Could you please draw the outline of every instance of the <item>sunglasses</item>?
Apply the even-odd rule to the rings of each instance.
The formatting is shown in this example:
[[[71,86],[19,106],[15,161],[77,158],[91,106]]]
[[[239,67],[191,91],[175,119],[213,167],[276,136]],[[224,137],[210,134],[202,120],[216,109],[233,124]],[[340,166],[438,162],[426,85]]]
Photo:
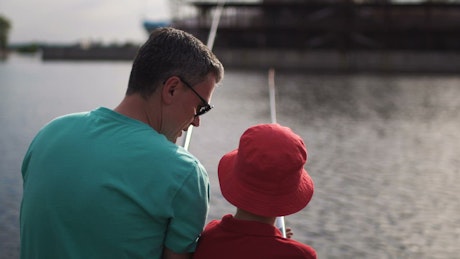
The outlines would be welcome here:
[[[183,79],[180,77],[178,77],[186,86],[194,92],[197,97],[201,100],[203,104],[198,110],[195,115],[195,117],[201,116],[211,110],[214,106],[210,105],[199,93],[194,90],[192,86]]]

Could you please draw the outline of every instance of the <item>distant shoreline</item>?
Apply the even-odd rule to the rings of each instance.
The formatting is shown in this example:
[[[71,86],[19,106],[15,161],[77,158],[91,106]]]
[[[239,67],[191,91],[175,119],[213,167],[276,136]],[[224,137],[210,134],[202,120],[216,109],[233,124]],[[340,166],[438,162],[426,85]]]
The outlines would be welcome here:
[[[402,51],[386,50],[376,51],[356,50],[343,52],[336,50],[288,50],[266,49],[220,49],[216,48],[214,51],[226,67],[233,67],[246,68],[250,67],[267,69],[272,67],[278,69],[311,71],[340,72],[418,72],[445,73],[456,73],[460,72],[460,52],[456,51]]]
[[[271,68],[287,70],[296,70],[317,72],[420,72],[443,73],[455,73],[460,72],[460,52],[454,51],[398,51],[390,50],[370,51],[358,50],[342,52],[335,50],[302,50],[261,48],[257,49],[241,49],[215,48],[214,51],[226,68],[265,69]],[[42,60],[47,61],[67,60],[72,61],[84,60],[91,61],[114,61],[118,60],[125,61],[133,60],[137,52],[138,46],[91,47],[87,48],[72,46],[61,46],[57,47],[43,47]]]
[[[139,46],[135,45],[126,45],[122,46],[55,46],[48,46],[42,47],[42,61],[63,60],[110,60],[114,61],[119,60],[133,60],[138,50]]]

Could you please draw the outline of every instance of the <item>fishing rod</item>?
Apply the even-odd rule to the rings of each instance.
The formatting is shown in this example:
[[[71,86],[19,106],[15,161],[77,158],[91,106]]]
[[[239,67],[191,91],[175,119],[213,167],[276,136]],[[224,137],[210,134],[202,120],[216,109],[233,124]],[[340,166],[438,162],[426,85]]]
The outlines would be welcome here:
[[[225,0],[220,0],[214,13],[209,35],[208,34],[207,47],[212,50],[214,43],[218,26],[225,2]],[[271,119],[272,123],[277,123],[276,118],[275,88],[274,79],[274,70],[272,67],[269,71],[269,87],[270,103]],[[187,130],[186,134],[183,140],[183,145],[184,149],[188,150],[190,143],[193,130],[193,125],[190,125]],[[286,231],[285,226],[284,217],[277,217],[276,220],[275,225],[282,233],[283,237],[286,237]]]
[[[208,37],[207,44],[206,44],[209,49],[212,50],[214,44],[215,36],[216,38],[216,33],[220,19],[223,9],[225,2],[225,0],[220,0],[218,4],[214,13],[210,30]],[[183,140],[183,145],[182,145],[187,151],[190,144],[192,134],[193,130],[193,125],[190,125],[187,130],[185,136]]]
[[[276,114],[276,110],[275,89],[275,83],[274,79],[275,75],[275,70],[272,68],[270,68],[268,74],[268,80],[269,94],[270,106],[271,122],[273,123],[277,123]],[[281,216],[276,218],[275,225],[281,232],[284,238],[285,236],[286,238],[286,230],[285,225],[284,216]]]

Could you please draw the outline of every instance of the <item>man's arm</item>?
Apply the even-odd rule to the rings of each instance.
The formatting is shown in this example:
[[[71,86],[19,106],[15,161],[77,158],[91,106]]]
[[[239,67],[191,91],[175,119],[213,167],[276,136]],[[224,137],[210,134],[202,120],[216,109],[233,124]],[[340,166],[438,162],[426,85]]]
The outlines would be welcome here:
[[[191,259],[192,257],[192,253],[176,253],[166,247],[165,246],[163,253],[163,259]]]

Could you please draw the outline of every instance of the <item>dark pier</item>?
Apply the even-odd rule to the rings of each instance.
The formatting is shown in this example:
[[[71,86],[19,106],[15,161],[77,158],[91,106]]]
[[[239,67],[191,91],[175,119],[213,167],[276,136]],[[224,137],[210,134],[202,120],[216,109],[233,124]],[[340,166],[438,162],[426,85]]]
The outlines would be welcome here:
[[[260,48],[311,49],[366,50],[460,50],[460,4],[432,2],[413,4],[398,4],[379,1],[360,3],[349,1],[264,1],[260,3],[240,3],[230,2],[225,4],[224,12],[219,25],[218,36],[215,42],[216,47],[237,48]],[[215,2],[190,2],[198,11],[199,15],[191,19],[176,20],[172,26],[192,32],[205,42],[207,38],[212,18],[212,11],[216,6]]]
[[[65,60],[78,61],[96,60],[101,61],[129,61],[133,60],[138,50],[139,46],[133,44],[129,44],[118,46],[107,46],[97,45],[93,46],[91,45],[87,46],[76,44],[78,45],[64,46],[42,46],[42,60],[47,61]]]
[[[266,0],[258,3],[230,2],[225,4],[214,44],[214,50],[228,67],[266,68],[271,67],[312,71],[321,70],[345,72],[362,71],[393,72],[460,72],[460,3],[427,2],[414,4],[392,3],[388,1],[324,1]],[[211,26],[213,14],[217,6],[217,2],[190,1],[190,5],[194,6],[198,15],[191,17],[178,17],[173,21],[172,26],[190,32],[206,43]]]
[[[259,2],[228,2],[224,6],[213,48],[226,67],[266,69],[271,68],[309,71],[358,72],[441,72],[456,73],[460,72],[460,3],[427,2],[414,4],[393,3],[381,0],[369,1],[357,1],[345,0],[341,1],[277,0],[267,0]],[[43,48],[43,60],[132,60],[139,46],[129,45],[123,46],[71,46],[63,47],[55,46]],[[204,42],[207,42],[213,15],[218,5],[217,1],[187,1],[196,11],[193,15],[185,16],[180,12],[176,13],[170,26],[190,32]],[[166,24],[145,22],[147,30]]]

